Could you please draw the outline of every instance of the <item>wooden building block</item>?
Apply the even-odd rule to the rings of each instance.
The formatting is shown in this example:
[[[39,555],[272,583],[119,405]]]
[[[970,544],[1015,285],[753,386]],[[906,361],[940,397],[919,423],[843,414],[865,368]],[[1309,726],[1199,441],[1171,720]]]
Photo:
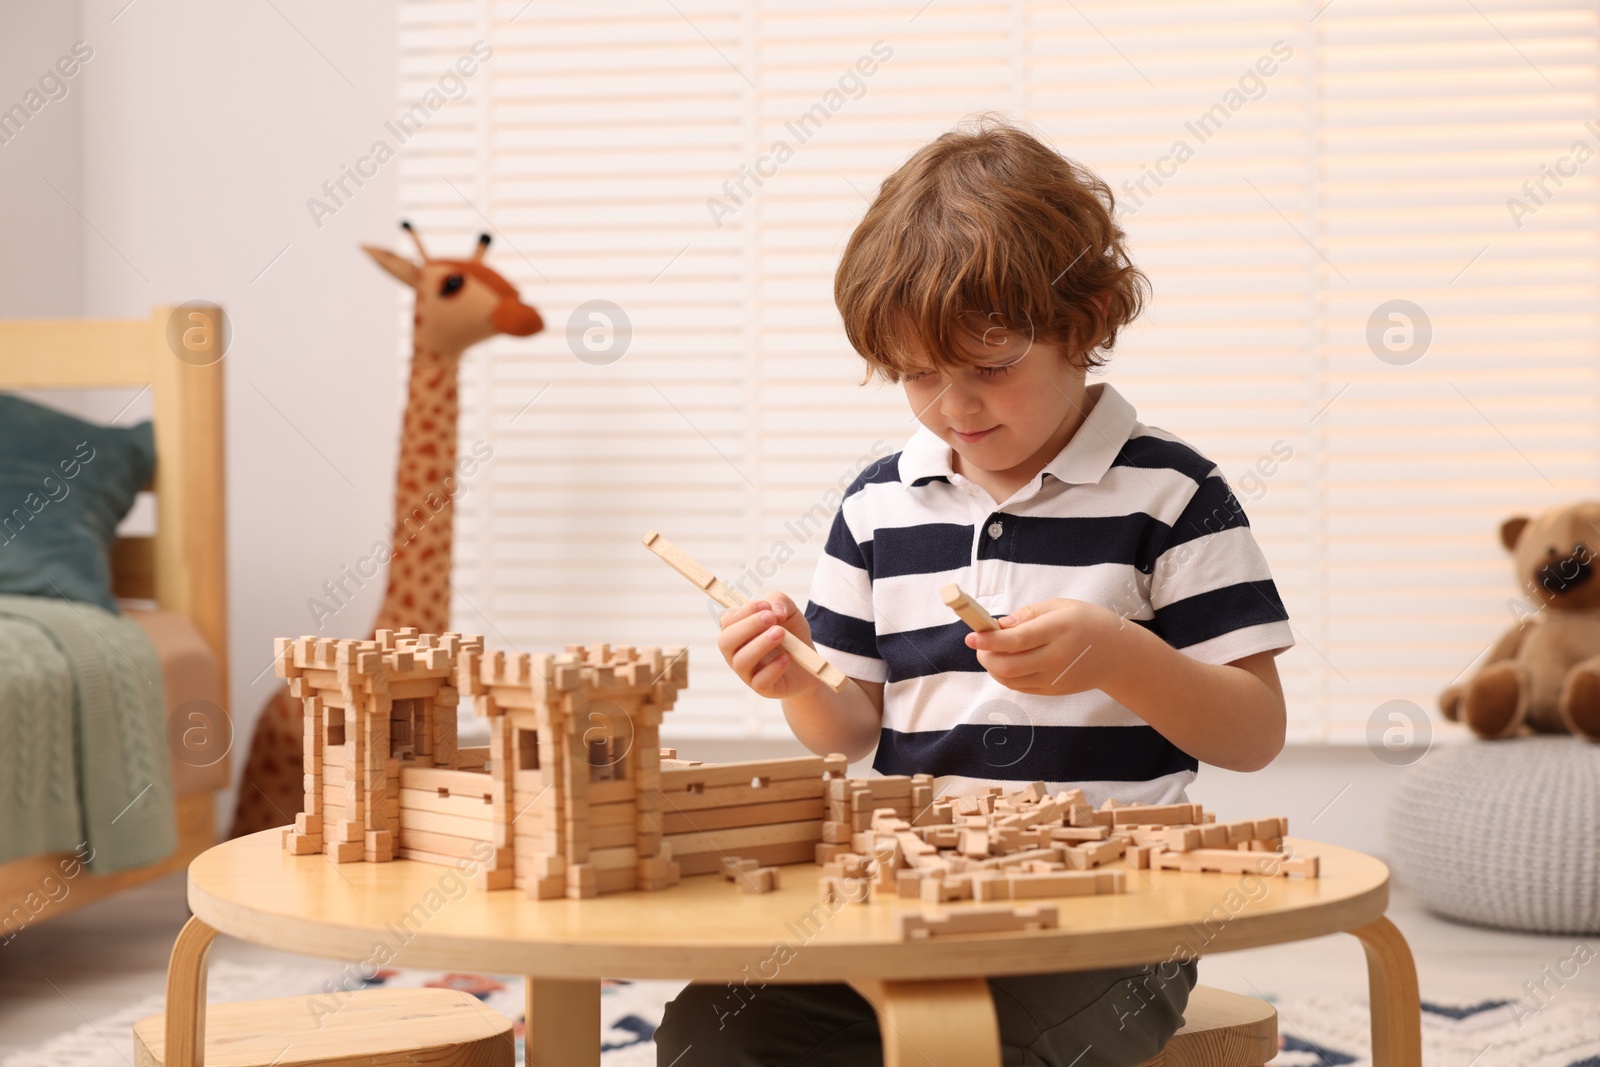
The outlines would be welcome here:
[[[870,877],[871,861],[867,855],[852,852],[842,854],[825,866],[824,873],[835,876],[857,879],[865,879]]]
[[[384,862],[393,859],[395,846],[392,833],[386,830],[366,831],[363,842],[365,857],[368,861]]]
[[[1087,842],[1070,846],[1062,850],[1063,858],[1068,867],[1077,870],[1085,870],[1115,861],[1124,854],[1125,840],[1107,840],[1096,842]]]
[[[766,804],[754,803],[736,807],[674,811],[669,808],[665,813],[653,813],[653,820],[660,833],[677,834],[691,831],[721,829],[815,820],[818,815],[818,804],[816,800],[803,799]],[[825,823],[823,839],[827,841],[827,823]],[[607,805],[625,808],[629,805]]]
[[[1069,844],[1107,840],[1111,832],[1109,827],[1093,826],[1089,827],[1048,827],[1048,835],[1050,840]]]
[[[573,899],[593,898],[599,894],[596,868],[587,863],[576,863],[568,866],[566,873],[566,897]]]
[[[1121,805],[1108,809],[1113,816],[1113,825],[1183,825],[1199,823],[1202,812],[1201,804],[1187,804],[1165,805]]]
[[[985,870],[972,871],[969,879],[972,889],[972,899],[979,901],[993,901],[1010,899],[1009,883],[1004,875],[998,870]]]
[[[836,843],[824,841],[815,845],[814,856],[814,862],[819,865],[826,865],[840,855],[849,852],[849,843]]]
[[[952,583],[941,588],[941,597],[944,603],[964,622],[973,630],[982,632],[999,630],[1000,626],[997,620],[972,597],[960,589],[959,585]]]
[[[748,876],[742,879],[740,883],[745,893],[750,894],[756,894],[772,892],[780,887],[779,868],[770,866],[755,868]]]
[[[1147,869],[1152,866],[1151,855],[1159,846],[1143,844],[1129,844],[1124,853],[1124,858],[1127,866],[1136,869]]]
[[[922,879],[919,889],[921,900],[926,903],[940,903],[959,900],[968,900],[973,898],[973,881],[970,876],[948,877],[930,874]]]
[[[1197,827],[1175,827],[1159,832],[1155,840],[1169,852],[1185,852],[1202,847],[1202,831]]]
[[[1017,865],[1038,860],[1067,862],[1067,855],[1073,850],[1059,845],[1041,849],[1024,851],[1005,856],[993,857],[979,861],[978,865],[987,868],[998,868],[1010,865]]]
[[[795,779],[809,779],[820,794],[831,782],[822,778],[826,764],[824,757],[805,756],[767,760],[744,761],[722,764],[699,764],[683,767],[663,768],[660,773],[659,789],[664,793],[700,792],[710,788],[728,786],[763,787],[752,785],[758,779],[769,785]]]
[[[896,872],[895,892],[899,898],[919,899],[921,895],[921,886],[929,872],[916,868],[905,868]]]
[[[760,865],[756,860],[737,856],[726,856],[722,858],[721,872],[723,880],[737,882],[743,880],[757,870]]]
[[[1068,811],[1068,825],[1075,827],[1087,827],[1097,825],[1096,814],[1087,801],[1082,789],[1071,789],[1054,797],[1058,804]]]
[[[1194,849],[1183,852],[1159,852],[1152,855],[1152,866],[1156,868],[1196,872],[1251,873],[1265,876],[1301,874],[1308,878],[1318,878],[1320,864],[1317,856],[1287,856],[1278,853],[1243,851],[1224,849]]]
[[[964,908],[932,915],[920,911],[902,910],[896,916],[897,933],[901,939],[928,938],[975,932],[1031,931],[1057,929],[1059,924],[1059,910],[1051,903],[1024,907],[1001,906]]]
[[[345,841],[325,843],[324,850],[336,863],[357,862],[363,860],[365,856],[364,842],[360,839],[352,841]]]
[[[666,563],[725,608],[734,610],[746,602],[743,597],[729,589],[714,575],[655,531],[650,531],[643,537],[643,543]],[[817,651],[785,629],[781,647],[802,667],[836,692],[842,690],[849,680],[845,674],[826,660]]]
[[[827,876],[819,878],[819,899],[823,904],[842,903],[866,903],[871,900],[871,881]]]
[[[283,842],[285,851],[292,855],[307,855],[320,853],[323,849],[323,838],[319,835],[312,835],[302,834],[289,827],[285,827],[283,831]]]
[[[755,846],[740,846],[740,853],[760,861],[762,865],[781,865],[812,862],[815,841],[799,841]],[[715,873],[719,868],[720,855],[714,850],[678,852],[679,845],[673,844],[674,859],[684,877],[700,874]]]
[[[565,876],[555,876],[546,878],[533,879],[526,887],[527,897],[534,899],[557,899],[566,896],[567,888]]]
[[[1010,899],[1023,899],[1039,897],[1092,895],[1120,893],[1125,891],[1125,873],[1121,870],[1106,870],[1070,871],[1047,873],[1029,873],[1006,875],[1004,879],[1008,885]]]

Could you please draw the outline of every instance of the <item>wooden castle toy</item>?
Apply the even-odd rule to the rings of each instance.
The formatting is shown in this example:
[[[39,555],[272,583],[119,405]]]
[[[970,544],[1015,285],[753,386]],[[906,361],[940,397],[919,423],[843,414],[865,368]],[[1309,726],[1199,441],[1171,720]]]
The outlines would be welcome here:
[[[766,865],[810,861],[822,837],[828,779],[844,776],[844,756],[806,757],[707,766],[663,757],[658,727],[688,679],[685,650],[596,645],[537,655],[485,652],[481,636],[379,630],[375,641],[279,638],[275,644],[275,668],[304,708],[305,809],[284,832],[284,847],[293,854],[324,853],[337,862],[413,859],[452,865],[478,860],[477,883],[485,889],[524,888],[533,897],[587,897],[613,891],[667,888],[685,874],[716,872],[725,853],[736,852]],[[490,745],[477,748],[457,746],[457,706],[463,697],[490,723]]]
[[[598,645],[536,656],[484,652],[481,637],[380,630],[375,640],[278,639],[275,668],[303,704],[305,719],[305,809],[283,839],[291,853],[325,852],[337,862],[415,859],[447,864],[480,859],[479,884],[486,888],[524,887],[534,896],[590,896],[606,891],[662,888],[675,882],[680,871],[663,845],[659,806],[650,785],[659,773],[658,725],[688,677],[682,650]],[[490,723],[490,744],[482,749],[457,747],[457,704],[464,695]]]
[[[1276,818],[1219,824],[1197,804],[1129,805],[1112,800],[1092,811],[1079,789],[1049,795],[1041,781],[1009,794],[994,786],[977,795],[936,798],[930,775],[846,778],[847,759],[840,754],[718,764],[683,761],[658,745],[661,720],[688,681],[685,649],[596,645],[537,655],[485,651],[481,636],[378,630],[375,640],[277,639],[274,666],[304,710],[304,810],[282,834],[290,854],[326,853],[335,862],[416,860],[472,869],[481,889],[522,888],[531,898],[590,897],[609,892],[666,889],[688,875],[722,873],[750,893],[777,890],[780,865],[809,862],[822,866],[821,899],[864,902],[876,896],[913,897],[932,904],[1123,892],[1125,875],[1114,867],[1318,876],[1317,858],[1284,853],[1285,820]],[[489,746],[458,747],[458,704],[465,697],[489,724]],[[1018,928],[1053,924],[1055,912],[1022,910]],[[964,929],[963,921],[902,931],[904,936],[930,936]]]

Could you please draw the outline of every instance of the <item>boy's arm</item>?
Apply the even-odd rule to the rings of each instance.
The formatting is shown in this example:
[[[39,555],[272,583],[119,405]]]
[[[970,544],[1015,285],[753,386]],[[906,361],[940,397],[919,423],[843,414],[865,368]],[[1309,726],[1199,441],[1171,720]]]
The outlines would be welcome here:
[[[1237,771],[1260,770],[1282,750],[1286,729],[1286,710],[1273,652],[1260,652],[1226,664],[1208,664],[1184,654],[1159,636],[1098,605],[1065,599],[1032,604],[1000,620],[1001,630],[968,634],[965,643],[979,651],[979,663],[1003,684],[1022,692],[1059,695],[1099,689],[1138,715],[1179,748],[1202,762]]]
[[[818,754],[843,753],[852,762],[862,759],[875,748],[880,740],[884,683],[852,678],[850,684],[837,694],[819,683],[804,695],[787,698],[782,701],[785,717],[796,737],[811,751]]]
[[[879,743],[884,684],[855,678],[836,693],[799,665],[780,647],[785,629],[812,646],[811,632],[802,610],[784,593],[774,592],[723,614],[718,642],[719,649],[739,677],[761,696],[780,699],[785,717],[798,741],[817,754],[842,753],[853,762],[867,755]]]
[[[1120,664],[1112,665],[1105,692],[1136,713],[1181,750],[1210,765],[1245,772],[1263,769],[1282,751],[1286,732],[1286,706],[1273,652],[1260,652],[1226,664],[1208,664],[1192,658],[1141,627],[1124,625],[1132,643],[1149,647],[1130,648]]]

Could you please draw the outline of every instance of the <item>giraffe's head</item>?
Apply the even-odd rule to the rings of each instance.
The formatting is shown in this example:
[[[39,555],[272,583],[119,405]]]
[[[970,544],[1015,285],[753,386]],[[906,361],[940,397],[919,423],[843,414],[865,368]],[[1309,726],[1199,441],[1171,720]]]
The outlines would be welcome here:
[[[401,223],[416,245],[420,262],[374,246],[361,246],[384,270],[416,291],[414,338],[420,348],[456,355],[472,345],[496,335],[529,336],[543,329],[543,320],[536,309],[522,302],[516,289],[497,272],[482,262],[491,240],[487,233],[482,233],[470,260],[431,259],[413,227],[407,222]]]

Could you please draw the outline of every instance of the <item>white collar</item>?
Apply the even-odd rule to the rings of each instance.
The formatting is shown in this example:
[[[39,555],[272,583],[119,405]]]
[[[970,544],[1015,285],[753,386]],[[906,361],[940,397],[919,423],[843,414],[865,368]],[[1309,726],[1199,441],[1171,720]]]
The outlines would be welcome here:
[[[1094,402],[1089,414],[1063,448],[1041,470],[1040,475],[1049,474],[1067,484],[1097,484],[1110,467],[1137,424],[1135,409],[1109,382],[1098,382],[1088,386],[1087,393]],[[925,426],[920,426],[901,452],[898,467],[900,480],[909,488],[938,477],[948,481],[954,476],[951,447]]]

